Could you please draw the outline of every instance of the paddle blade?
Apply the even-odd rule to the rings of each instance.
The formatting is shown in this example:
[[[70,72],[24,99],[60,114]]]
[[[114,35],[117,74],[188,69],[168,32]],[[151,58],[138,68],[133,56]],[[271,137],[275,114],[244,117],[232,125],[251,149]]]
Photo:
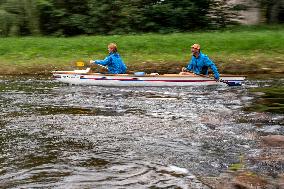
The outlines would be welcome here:
[[[81,61],[77,61],[79,62],[76,62],[76,66],[79,67],[84,67],[85,65],[85,63]]]

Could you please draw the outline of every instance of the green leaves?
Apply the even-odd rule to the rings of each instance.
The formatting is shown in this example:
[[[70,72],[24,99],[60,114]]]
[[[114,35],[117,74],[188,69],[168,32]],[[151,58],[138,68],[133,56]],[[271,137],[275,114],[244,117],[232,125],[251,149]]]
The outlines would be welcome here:
[[[4,36],[23,35],[36,35],[40,33],[39,26],[38,12],[37,5],[33,0],[23,0],[19,1],[15,0],[8,0],[0,2],[0,20],[4,20],[0,23],[0,35]]]
[[[37,35],[41,34],[45,35],[66,36],[70,36],[86,34],[90,35],[97,34],[122,34],[152,32],[166,33],[177,32],[183,32],[201,29],[212,28],[216,29],[225,27],[231,24],[237,24],[234,22],[238,16],[238,12],[246,7],[242,5],[237,6],[228,4],[228,0],[133,0],[60,0],[0,0],[0,36],[27,35]],[[254,0],[260,1],[266,6],[273,6],[264,2],[267,0]]]

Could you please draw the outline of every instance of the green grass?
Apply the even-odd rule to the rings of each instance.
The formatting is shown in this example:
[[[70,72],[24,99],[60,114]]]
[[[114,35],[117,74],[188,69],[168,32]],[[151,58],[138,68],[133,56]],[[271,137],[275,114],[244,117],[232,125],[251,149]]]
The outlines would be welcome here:
[[[128,67],[133,70],[149,70],[175,72],[187,64],[190,57],[190,44],[197,43],[201,44],[203,53],[207,54],[216,64],[222,73],[251,73],[284,72],[284,25],[279,26],[247,27],[241,27],[233,28],[222,31],[199,32],[187,33],[161,34],[118,35],[108,36],[83,36],[68,38],[40,37],[0,38],[0,74],[35,73],[47,73],[54,69],[70,69],[74,62],[79,60],[102,59],[107,55],[107,43],[114,42],[118,44],[119,51]]]

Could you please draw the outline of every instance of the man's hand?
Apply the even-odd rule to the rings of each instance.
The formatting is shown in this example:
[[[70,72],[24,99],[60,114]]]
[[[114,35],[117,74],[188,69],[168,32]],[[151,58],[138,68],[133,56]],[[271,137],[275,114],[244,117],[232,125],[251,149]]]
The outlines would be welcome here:
[[[187,72],[188,71],[186,67],[182,67],[182,72]]]

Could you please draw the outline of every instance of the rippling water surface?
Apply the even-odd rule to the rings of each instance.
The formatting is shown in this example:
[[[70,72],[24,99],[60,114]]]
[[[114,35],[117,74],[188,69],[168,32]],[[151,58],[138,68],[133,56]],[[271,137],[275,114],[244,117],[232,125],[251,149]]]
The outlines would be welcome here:
[[[262,174],[283,173],[284,168],[280,161],[272,165],[256,160],[263,153],[259,146],[259,136],[269,134],[284,134],[283,123],[283,115],[279,114],[247,112],[243,111],[244,107],[252,102],[255,97],[248,93],[248,89],[264,85],[269,85],[269,81],[260,82],[254,81],[248,81],[243,87],[227,87],[223,86],[199,87],[134,88],[118,87],[72,86],[61,84],[47,78],[42,79],[30,77],[0,77],[0,132],[0,188],[7,188],[210,188],[201,182],[199,178],[217,176],[221,173],[227,171],[230,165],[240,162],[240,156],[245,157],[247,167]]]

